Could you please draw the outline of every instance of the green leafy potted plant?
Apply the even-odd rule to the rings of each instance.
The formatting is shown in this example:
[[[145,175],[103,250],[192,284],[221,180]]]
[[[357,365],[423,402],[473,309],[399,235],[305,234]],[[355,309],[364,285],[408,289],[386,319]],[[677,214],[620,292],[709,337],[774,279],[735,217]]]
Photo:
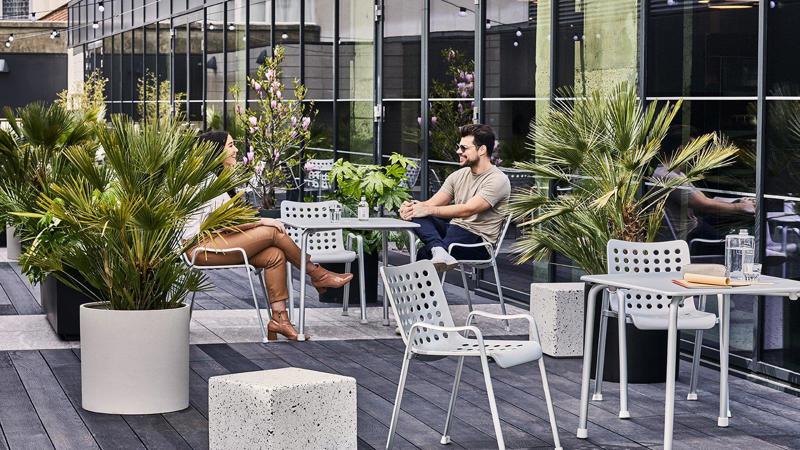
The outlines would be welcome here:
[[[343,209],[343,216],[355,217],[358,204],[363,196],[374,212],[383,209],[384,215],[394,215],[402,203],[411,198],[406,175],[408,169],[416,166],[415,162],[398,153],[392,153],[387,165],[357,165],[343,159],[336,160],[328,176],[331,184],[335,183],[336,188],[327,198],[341,202]],[[365,263],[364,272],[367,280],[376,280],[379,254],[381,250],[381,233],[372,231],[360,232],[353,232],[362,236],[364,240]],[[330,289],[320,297],[322,301],[337,302],[342,301],[343,289]],[[377,299],[377,283],[369,282],[366,285],[366,299]],[[358,265],[362,261],[356,261],[351,269],[355,277],[350,283],[354,286],[358,285]],[[359,303],[358,289],[351,289],[349,303]],[[329,270],[344,271],[344,264],[325,264]]]
[[[286,89],[281,79],[281,67],[285,54],[284,46],[276,46],[272,57],[266,59],[253,77],[248,77],[248,83],[256,93],[255,106],[243,109],[237,105],[236,112],[237,122],[246,132],[247,151],[243,158],[244,165],[251,176],[248,182],[248,189],[252,191],[258,206],[264,211],[274,210],[276,206],[276,190],[283,188],[298,188],[297,181],[300,177],[299,165],[302,154],[302,148],[311,138],[310,124],[316,113],[313,102],[305,103],[306,87],[294,78],[292,90],[294,98],[290,99],[285,96]],[[234,87],[231,92],[238,97],[238,87]]]
[[[91,122],[100,120],[102,107],[95,105],[82,110],[68,111],[59,103],[46,106],[35,102],[14,112],[6,108],[6,116],[10,125],[9,130],[0,130],[0,202],[4,222],[16,228],[16,235],[26,244],[26,252],[19,256],[22,269],[31,281],[40,284],[42,307],[53,330],[63,339],[75,339],[79,333],[79,305],[91,300],[58,281],[45,270],[30,262],[27,256],[30,251],[45,251],[50,248],[69,245],[72,236],[52,227],[49,222],[17,213],[38,211],[38,200],[41,195],[50,192],[52,184],[60,182],[75,174],[65,156],[66,149],[72,146],[78,146],[93,157],[97,148]]]
[[[541,178],[543,184],[511,194],[510,209],[524,232],[514,245],[520,263],[532,260],[545,260],[555,253],[563,255],[586,273],[606,273],[606,244],[611,239],[644,242],[655,241],[663,220],[665,203],[669,194],[679,187],[702,179],[709,171],[731,164],[739,150],[712,132],[692,139],[668,159],[661,155],[661,144],[682,104],[680,100],[673,104],[653,102],[646,106],[639,99],[633,86],[622,84],[608,93],[595,93],[587,98],[556,102],[546,117],[538,118],[529,135],[529,148],[536,160],[516,164],[517,168],[529,171]],[[631,328],[628,335],[632,338],[628,350],[629,358],[634,359],[655,348],[667,348],[653,343],[652,339],[667,339],[652,332],[640,333]],[[546,183],[551,180],[570,192],[555,197],[548,195]],[[674,177],[658,178],[653,175],[655,163],[659,161]],[[614,376],[613,369],[617,364],[606,359],[608,379]],[[663,383],[663,371],[656,368],[650,373],[659,374]],[[632,369],[629,375],[631,382],[639,377]],[[616,344],[608,340],[607,348],[616,348]],[[609,331],[616,327],[609,323]]]
[[[208,288],[204,275],[190,269],[181,259],[181,254],[210,232],[253,220],[253,209],[244,206],[238,196],[207,215],[201,226],[200,235],[183,242],[184,226],[189,218],[202,211],[206,202],[242,183],[246,178],[237,168],[223,168],[224,154],[206,143],[199,143],[188,125],[168,122],[136,124],[121,115],[112,118],[110,127],[97,127],[98,139],[105,151],[104,163],[99,163],[79,146],[66,149],[68,162],[76,174],[52,187],[52,193],[43,195],[39,201],[46,213],[38,215],[41,220],[49,218],[54,226],[75,237],[73,244],[31,254],[31,261],[92,297],[97,302],[81,305],[81,375],[83,408],[90,411],[119,414],[147,414],[181,410],[188,406],[189,382],[189,306],[184,303],[185,295]],[[83,275],[84,282],[75,279],[62,269],[66,266],[74,268]]]

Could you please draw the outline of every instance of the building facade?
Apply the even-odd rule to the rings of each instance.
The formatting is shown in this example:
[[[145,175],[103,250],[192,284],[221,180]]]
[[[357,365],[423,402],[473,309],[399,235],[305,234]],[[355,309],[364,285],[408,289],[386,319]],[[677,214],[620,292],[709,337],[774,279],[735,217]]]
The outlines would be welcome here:
[[[529,0],[198,0],[74,0],[69,2],[69,44],[84,55],[85,73],[97,69],[109,80],[107,96],[109,111],[137,116],[137,103],[170,103],[178,93],[188,120],[202,128],[233,128],[233,108],[254,98],[246,80],[277,44],[286,47],[284,79],[299,78],[319,112],[314,122],[314,142],[306,154],[376,162],[396,151],[421,160],[423,168],[415,195],[422,197],[435,190],[455,165],[453,128],[474,119],[494,126],[500,139],[499,154],[503,168],[533,157],[528,128],[554,99],[605,90],[623,81],[634,83],[647,102],[685,100],[675,125],[681,141],[704,132],[720,131],[743,150],[736,164],[696,185],[710,197],[755,197],[758,214],[734,219],[711,214],[707,219],[719,229],[748,228],[757,235],[758,253],[767,273],[797,278],[800,273],[800,219],[793,206],[800,198],[800,78],[796,56],[800,41],[790,33],[794,17],[800,19],[800,0]],[[779,298],[736,298],[732,323],[733,365],[800,385],[800,303]],[[552,261],[510,268],[503,282],[512,295],[525,299],[530,281],[569,280],[579,273],[557,257]],[[148,73],[170,84],[169,98],[142,98],[136,83]],[[516,186],[533,182],[527,174],[506,169]],[[714,331],[705,334],[706,352],[713,358],[717,340]],[[234,86],[242,93],[236,98],[230,91]],[[490,287],[491,275],[480,283]],[[719,247],[704,250],[710,257]]]

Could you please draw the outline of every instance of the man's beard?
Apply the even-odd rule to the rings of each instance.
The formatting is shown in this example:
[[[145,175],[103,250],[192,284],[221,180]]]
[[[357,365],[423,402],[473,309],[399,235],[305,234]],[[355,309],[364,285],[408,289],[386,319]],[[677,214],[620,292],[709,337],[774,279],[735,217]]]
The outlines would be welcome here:
[[[478,160],[477,159],[475,160],[471,160],[468,158],[464,158],[464,162],[459,164],[462,166],[460,167],[467,167],[471,168],[478,164]]]

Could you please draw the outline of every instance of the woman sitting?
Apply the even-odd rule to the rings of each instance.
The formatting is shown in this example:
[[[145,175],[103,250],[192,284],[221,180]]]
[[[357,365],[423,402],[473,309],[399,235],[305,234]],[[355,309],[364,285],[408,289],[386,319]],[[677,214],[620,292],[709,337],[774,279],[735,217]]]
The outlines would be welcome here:
[[[286,233],[283,223],[274,219],[263,218],[258,221],[238,226],[236,230],[227,229],[214,234],[212,238],[203,240],[186,252],[191,261],[193,248],[202,247],[213,249],[243,248],[251,266],[263,269],[263,274],[273,318],[268,323],[268,338],[272,340],[276,339],[276,334],[280,334],[291,340],[297,340],[297,332],[291,324],[286,308],[286,301],[289,297],[287,285],[286,260],[296,267],[300,266],[301,250]],[[330,288],[338,288],[348,284],[354,275],[330,272],[319,265],[311,263],[309,256],[307,264],[307,273],[310,277],[314,287],[321,293]],[[198,137],[202,140],[214,143],[218,149],[226,151],[228,156],[223,163],[227,168],[237,163],[237,149],[231,136],[225,132],[208,132]],[[220,265],[243,264],[243,257],[240,251],[232,251],[222,253],[200,252],[195,259],[196,265]],[[203,217],[195,217],[187,223],[185,238],[190,238],[198,234]],[[230,199],[236,193],[232,192],[220,196],[208,202],[207,207],[209,211],[214,210]]]

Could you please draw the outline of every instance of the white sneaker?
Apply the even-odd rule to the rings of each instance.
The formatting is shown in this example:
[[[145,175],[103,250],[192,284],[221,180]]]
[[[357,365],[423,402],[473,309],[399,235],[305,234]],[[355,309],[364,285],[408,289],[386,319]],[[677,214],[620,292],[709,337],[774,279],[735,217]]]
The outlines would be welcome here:
[[[450,271],[458,265],[458,261],[443,248],[441,247],[433,247],[431,251],[432,255],[431,261],[439,272]]]

